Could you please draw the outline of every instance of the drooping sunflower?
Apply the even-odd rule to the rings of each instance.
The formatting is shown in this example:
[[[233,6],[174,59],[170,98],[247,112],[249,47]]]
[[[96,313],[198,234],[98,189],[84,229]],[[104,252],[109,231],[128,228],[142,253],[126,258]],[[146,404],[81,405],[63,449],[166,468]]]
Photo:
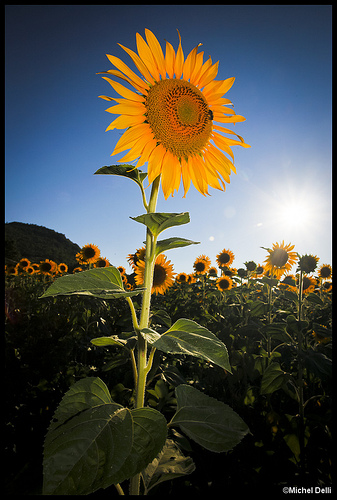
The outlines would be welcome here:
[[[294,245],[289,244],[285,245],[283,240],[282,243],[274,243],[272,249],[266,248],[269,253],[269,255],[264,262],[264,270],[265,274],[271,276],[275,276],[278,280],[284,274],[288,273],[297,260],[297,256],[296,252],[292,252]]]
[[[84,246],[83,246],[78,254],[76,254],[76,258],[80,264],[92,264],[96,262],[100,256],[100,251],[98,247],[96,245],[92,244],[88,244]]]
[[[324,264],[319,268],[318,273],[319,278],[324,279],[330,279],[332,275],[332,269],[331,265],[327,264]]]
[[[316,256],[309,254],[310,255],[306,254],[304,255],[299,257],[299,261],[298,266],[300,271],[301,270],[305,273],[310,273],[314,271],[316,269],[319,258]]]
[[[101,257],[100,256],[94,264],[95,269],[96,268],[109,267],[110,265],[108,259]]]
[[[219,290],[223,292],[229,290],[233,287],[233,281],[227,276],[223,276],[216,281],[216,285],[218,289]]]
[[[316,280],[313,278],[309,276],[303,276],[303,294],[310,293],[314,292],[316,284]]]
[[[200,275],[204,275],[208,272],[211,265],[211,261],[210,258],[204,255],[200,255],[195,261],[193,265],[194,270],[196,274]]]
[[[150,184],[160,175],[165,198],[178,189],[182,178],[185,198],[191,182],[202,195],[208,194],[208,186],[225,191],[225,182],[229,183],[231,170],[235,173],[234,158],[231,147],[237,145],[248,147],[243,138],[224,126],[224,124],[243,122],[245,118],[235,113],[230,100],[222,96],[232,87],[235,77],[215,81],[219,62],[213,63],[210,56],[204,63],[203,52],[198,53],[199,44],[184,58],[179,31],[179,45],[176,53],[170,42],[166,42],[165,56],[156,37],[149,29],[145,29],[146,42],[140,34],[136,32],[136,41],[138,54],[120,44],[119,45],[131,58],[142,77],[134,73],[120,58],[106,54],[109,60],[117,70],[113,69],[99,73],[112,75],[125,81],[133,87],[135,91],[129,89],[107,77],[103,77],[122,98],[114,98],[103,95],[98,97],[118,103],[107,109],[110,113],[119,115],[106,129],[127,129],[117,143],[112,155],[127,150],[131,150],[119,161],[125,163],[138,159],[136,167],[140,167],[148,161],[148,179]],[[235,139],[228,138],[222,133],[234,135]]]
[[[144,261],[145,259],[146,248],[144,247],[135,250],[137,251],[133,254],[128,254],[127,260],[128,260],[130,266],[135,270],[140,260]]]
[[[216,256],[216,261],[220,269],[224,267],[229,267],[233,262],[235,257],[233,253],[230,250],[224,249]]]
[[[160,254],[157,258],[155,263],[153,277],[153,283],[151,293],[164,294],[169,287],[173,285],[174,279],[175,274],[173,270],[173,266],[164,254]],[[137,285],[144,285],[145,261],[140,260],[137,265],[135,269],[135,281]]]

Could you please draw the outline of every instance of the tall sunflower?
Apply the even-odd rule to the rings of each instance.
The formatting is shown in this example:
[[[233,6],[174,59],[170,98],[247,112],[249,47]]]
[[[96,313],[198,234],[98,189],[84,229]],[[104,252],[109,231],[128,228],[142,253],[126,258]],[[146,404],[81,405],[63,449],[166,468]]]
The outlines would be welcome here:
[[[160,254],[157,258],[155,263],[153,277],[153,283],[151,293],[164,294],[169,287],[173,285],[174,281],[174,277],[173,266],[164,254]],[[135,281],[137,285],[144,285],[145,261],[140,260],[134,270],[135,272]]]
[[[218,289],[219,290],[223,292],[229,290],[233,287],[233,282],[230,277],[226,276],[223,276],[216,281],[216,285]]]
[[[146,41],[136,32],[136,41],[138,54],[120,44],[121,48],[129,55],[140,73],[141,77],[134,73],[120,58],[106,54],[109,60],[117,70],[113,69],[100,73],[111,75],[125,81],[134,88],[135,92],[114,81],[107,77],[103,77],[122,98],[113,98],[104,95],[100,97],[108,101],[114,101],[118,103],[106,110],[111,113],[119,115],[106,129],[127,129],[117,143],[112,155],[127,150],[131,150],[119,161],[125,163],[138,159],[136,167],[140,167],[148,161],[148,179],[150,184],[160,175],[164,195],[166,199],[178,189],[182,178],[185,198],[191,182],[202,195],[208,194],[208,186],[225,191],[225,182],[229,183],[231,170],[235,173],[234,158],[231,147],[237,145],[248,147],[243,138],[224,126],[224,124],[242,122],[246,118],[233,112],[231,100],[222,96],[234,85],[234,77],[223,80],[215,80],[219,62],[213,63],[211,57],[203,62],[203,52],[198,52],[199,44],[184,58],[179,31],[179,45],[176,53],[170,42],[166,42],[165,56],[155,35],[150,30],[145,29]],[[235,139],[228,138],[222,133],[234,135]]]
[[[204,275],[208,272],[211,265],[211,261],[210,258],[204,255],[200,255],[195,261],[193,265],[194,270],[196,274],[200,275]]]
[[[100,251],[98,247],[96,245],[92,244],[88,244],[84,246],[83,246],[78,254],[76,254],[76,258],[80,264],[92,264],[96,262],[99,259],[100,255]]]
[[[319,278],[324,279],[324,280],[327,279],[331,278],[332,274],[332,269],[331,265],[327,264],[324,264],[319,268],[318,273]]]
[[[235,257],[233,253],[229,250],[223,249],[216,257],[217,265],[218,263],[219,268],[228,267],[233,263]]]
[[[264,262],[264,271],[266,275],[275,276],[278,280],[284,274],[288,273],[297,260],[297,256],[296,252],[292,252],[294,245],[289,244],[285,245],[283,240],[282,243],[274,243],[272,249],[266,248],[269,253],[269,255]]]

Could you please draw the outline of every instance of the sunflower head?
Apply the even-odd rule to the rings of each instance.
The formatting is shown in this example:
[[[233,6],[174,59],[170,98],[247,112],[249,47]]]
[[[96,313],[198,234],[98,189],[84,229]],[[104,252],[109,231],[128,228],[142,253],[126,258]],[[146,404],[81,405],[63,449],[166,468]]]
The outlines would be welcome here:
[[[234,259],[234,254],[230,250],[224,249],[216,256],[217,265],[218,263],[219,268],[228,267],[233,263]]]
[[[316,285],[316,280],[313,278],[309,276],[303,276],[303,290],[302,288],[303,294],[310,293],[314,292]]]
[[[200,255],[195,261],[193,265],[194,270],[196,274],[200,275],[204,275],[208,272],[211,265],[211,261],[208,257],[204,255]]]
[[[222,291],[222,292],[230,290],[233,286],[233,281],[227,276],[223,276],[217,280],[216,283],[218,290]]]
[[[250,262],[245,262],[245,265],[247,269],[247,271],[252,272],[254,272],[257,268],[257,266],[255,262],[253,261],[248,261]]]
[[[313,255],[309,255],[305,254],[307,255],[299,256],[299,261],[298,265],[299,269],[300,270],[305,273],[310,273],[314,271],[316,269],[319,258]]]
[[[106,110],[119,116],[108,126],[107,130],[127,129],[117,143],[112,155],[128,150],[130,151],[119,161],[124,163],[137,160],[136,168],[148,161],[148,179],[150,183],[160,175],[165,198],[178,189],[182,178],[185,196],[192,182],[198,191],[204,195],[208,193],[208,186],[222,190],[225,190],[225,182],[230,183],[230,172],[235,170],[233,163],[234,158],[231,147],[235,145],[249,147],[240,136],[225,127],[245,120],[244,116],[236,115],[229,99],[223,97],[232,86],[235,79],[215,80],[218,72],[218,63],[213,63],[211,59],[203,60],[203,52],[198,52],[199,44],[184,58],[180,34],[177,52],[167,41],[165,56],[155,35],[150,30],[145,29],[146,42],[140,34],[136,33],[137,53],[119,44],[122,49],[130,56],[140,74],[140,77],[120,59],[111,55],[106,55],[115,68],[102,73],[118,78],[129,84],[132,90],[105,76],[103,77],[121,97],[115,98],[104,96],[99,96],[108,101],[114,101],[118,103]],[[234,135],[235,139],[227,138],[223,133]]]
[[[128,254],[128,255],[127,259],[130,265],[134,270],[137,268],[139,261],[145,261],[145,255],[146,251],[145,247],[140,248],[142,249],[136,249],[136,252],[133,254]]]
[[[95,269],[96,268],[109,267],[110,265],[108,259],[101,257],[100,256],[94,264]]]
[[[98,247],[96,245],[92,244],[88,244],[84,246],[83,246],[78,254],[76,254],[76,258],[80,264],[92,264],[96,262],[100,256],[100,251]]]
[[[177,283],[187,283],[188,277],[186,273],[183,272],[178,274],[177,275],[175,279]]]
[[[27,259],[26,258],[22,258],[19,262],[18,264],[21,269],[26,270],[27,267],[30,266],[31,262]]]
[[[68,267],[67,264],[64,263],[60,263],[58,266],[58,272],[62,274],[67,272],[68,271]]]
[[[42,274],[46,275],[50,275],[57,271],[57,265],[54,261],[47,259],[44,260],[46,261],[41,261],[39,265],[39,269]]]
[[[160,254],[157,258],[154,267],[153,279],[153,283],[151,293],[164,294],[169,287],[173,285],[174,281],[174,275],[173,266],[164,254]],[[140,260],[137,265],[135,269],[135,281],[137,285],[144,285],[145,261]]]
[[[289,272],[291,268],[295,263],[297,259],[297,255],[296,252],[292,252],[294,245],[285,245],[283,240],[281,244],[278,243],[274,244],[272,249],[268,249],[269,255],[264,262],[264,269],[266,275],[273,276],[278,279],[284,274]]]
[[[331,278],[332,274],[332,269],[331,265],[327,264],[324,264],[319,268],[318,273],[319,278],[324,279],[324,280],[327,279]]]

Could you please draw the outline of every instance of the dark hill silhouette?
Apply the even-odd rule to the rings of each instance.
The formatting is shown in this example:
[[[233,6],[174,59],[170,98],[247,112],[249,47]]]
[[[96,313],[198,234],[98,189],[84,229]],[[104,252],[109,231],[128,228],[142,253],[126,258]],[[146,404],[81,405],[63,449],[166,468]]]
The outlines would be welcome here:
[[[22,258],[26,258],[33,262],[39,263],[42,260],[49,259],[54,261],[58,264],[62,262],[73,268],[77,263],[75,257],[81,248],[76,244],[72,242],[62,234],[42,226],[17,222],[5,223],[5,263],[14,265]]]

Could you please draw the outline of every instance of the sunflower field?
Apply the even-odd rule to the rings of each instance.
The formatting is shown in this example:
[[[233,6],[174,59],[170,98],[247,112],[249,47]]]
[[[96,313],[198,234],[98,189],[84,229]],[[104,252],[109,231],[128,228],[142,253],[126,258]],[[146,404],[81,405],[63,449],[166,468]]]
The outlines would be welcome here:
[[[241,441],[224,453],[213,453],[179,429],[169,426],[165,450],[142,473],[146,494],[213,494],[248,491],[281,493],[284,486],[318,487],[323,489],[331,486],[332,452],[332,329],[332,270],[329,264],[318,265],[318,257],[311,255],[296,255],[291,245],[274,244],[263,265],[248,260],[242,269],[233,268],[234,253],[226,249],[220,251],[213,266],[210,258],[202,254],[194,259],[193,273],[174,273],[173,264],[162,254],[157,258],[154,269],[149,335],[153,331],[161,334],[179,321],[196,323],[216,336],[227,347],[231,372],[201,357],[155,351],[145,390],[145,406],[160,411],[169,422],[177,410],[177,387],[183,385],[202,391],[205,396],[229,405],[245,423],[248,429]],[[109,389],[111,398],[117,404],[132,408],[135,395],[130,350],[122,348],[124,343],[132,346],[132,323],[126,298],[102,299],[85,295],[75,295],[41,298],[51,284],[56,283],[59,276],[80,275],[89,269],[112,268],[108,260],[102,257],[97,245],[85,245],[77,255],[78,267],[70,270],[66,264],[47,260],[34,264],[25,259],[5,269],[5,381],[5,489],[8,494],[42,494],[42,452],[47,429],[65,392],[86,377],[99,377]],[[131,274],[122,266],[116,267],[125,289],[131,293],[143,285],[144,276],[144,248],[128,256]],[[90,495],[118,495],[114,485]],[[136,314],[141,309],[141,295],[133,295]],[[294,274],[290,274],[289,262],[296,267]]]

